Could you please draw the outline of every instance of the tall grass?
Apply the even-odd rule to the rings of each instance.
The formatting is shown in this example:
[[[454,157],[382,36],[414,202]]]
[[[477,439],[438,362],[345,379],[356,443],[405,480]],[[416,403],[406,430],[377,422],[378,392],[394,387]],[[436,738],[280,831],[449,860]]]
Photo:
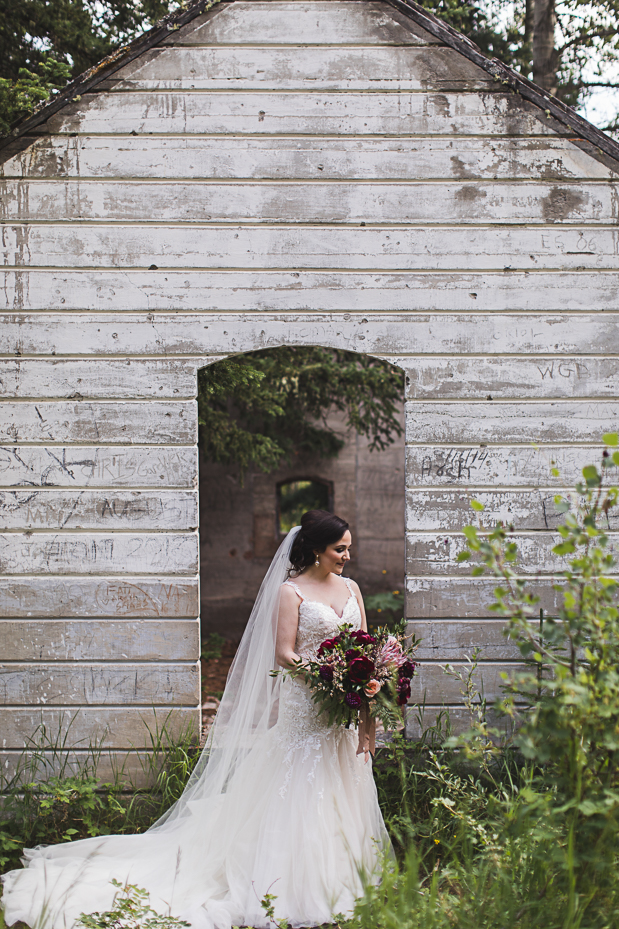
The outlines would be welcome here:
[[[112,778],[104,783],[98,775],[102,760],[108,758],[103,746],[105,735],[82,744],[71,741],[71,729],[75,716],[65,724],[61,719],[56,730],[42,723],[28,741],[11,774],[0,773],[0,872],[19,867],[23,848],[56,843],[100,835],[142,832],[158,819],[181,794],[199,756],[199,747],[193,730],[189,727],[177,734],[172,731],[172,713],[162,721],[156,720],[154,728],[146,726],[146,742],[143,750],[130,753],[139,762],[137,775],[132,774],[127,762],[118,765],[113,755],[109,755]]]

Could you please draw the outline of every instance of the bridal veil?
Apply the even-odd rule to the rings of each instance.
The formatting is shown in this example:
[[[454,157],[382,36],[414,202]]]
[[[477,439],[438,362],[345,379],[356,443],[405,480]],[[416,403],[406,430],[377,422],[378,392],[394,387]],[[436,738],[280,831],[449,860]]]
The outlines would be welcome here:
[[[149,889],[152,905],[161,912],[162,907],[202,929],[225,929],[244,916],[219,903],[224,883],[219,864],[225,857],[231,823],[239,813],[226,807],[237,802],[227,793],[236,773],[251,751],[261,744],[277,720],[281,677],[271,677],[269,673],[275,666],[275,647],[280,589],[290,569],[290,547],[300,527],[293,528],[284,539],[266,573],[229,674],[223,696],[204,750],[180,799],[145,834],[99,837],[23,851],[26,868],[5,874],[3,903],[7,925],[19,920],[36,929],[69,929],[81,913],[108,909],[116,890],[110,882],[113,877]],[[209,898],[211,902],[187,911],[187,902],[195,898],[198,886],[202,900]]]

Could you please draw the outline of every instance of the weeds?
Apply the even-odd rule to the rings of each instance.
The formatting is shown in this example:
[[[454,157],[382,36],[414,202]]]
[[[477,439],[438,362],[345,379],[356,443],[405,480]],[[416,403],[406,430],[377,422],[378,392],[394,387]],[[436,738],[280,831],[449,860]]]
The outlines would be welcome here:
[[[607,527],[609,513],[619,498],[618,488],[604,486],[611,467],[619,465],[619,436],[608,435],[601,468],[586,467],[573,499],[556,498],[558,509],[566,515],[553,553],[566,564],[555,586],[561,604],[553,618],[539,612],[539,598],[527,580],[517,576],[517,548],[510,528],[500,525],[486,535],[471,525],[464,529],[470,547],[460,558],[477,558],[474,575],[490,572],[498,579],[492,610],[506,620],[506,633],[523,655],[522,669],[505,677],[505,696],[494,709],[513,725],[512,734],[489,727],[484,696],[473,687],[476,654],[463,673],[446,666],[446,672],[458,678],[470,718],[470,730],[458,737],[450,735],[439,744],[426,738],[414,746],[398,737],[384,749],[375,766],[379,795],[398,854],[396,867],[386,868],[380,887],[368,887],[346,929],[582,929],[613,929],[619,922],[619,585]]]
[[[96,775],[103,753],[102,740],[89,742],[82,750],[79,762],[72,761],[68,746],[73,717],[65,727],[62,721],[56,734],[43,724],[28,742],[12,776],[0,779],[0,871],[19,867],[22,848],[51,844],[93,836],[142,832],[158,819],[181,794],[199,755],[196,739],[189,727],[178,735],[171,733],[171,714],[161,723],[157,720],[154,730],[147,727],[148,741],[145,751],[135,754],[139,761],[141,786],[136,783],[124,766],[113,767],[113,781],[104,784]]]
[[[111,882],[117,889],[111,910],[104,912],[97,912],[90,914],[82,914],[75,925],[87,929],[180,929],[191,925],[187,922],[176,918],[169,914],[160,914],[151,908],[147,891],[130,884],[122,884],[113,878]]]
[[[203,641],[200,656],[205,661],[217,660],[221,658],[223,653],[223,649],[226,643],[226,639],[218,633],[210,633]]]

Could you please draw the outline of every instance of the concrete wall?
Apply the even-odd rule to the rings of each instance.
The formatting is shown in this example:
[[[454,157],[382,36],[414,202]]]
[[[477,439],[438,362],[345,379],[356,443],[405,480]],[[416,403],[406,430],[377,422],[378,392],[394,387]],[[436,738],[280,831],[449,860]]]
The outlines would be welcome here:
[[[120,753],[141,743],[144,717],[174,709],[180,719],[198,721],[199,560],[196,371],[227,354],[283,344],[332,346],[383,356],[407,370],[407,611],[425,642],[415,696],[435,706],[460,703],[458,689],[441,673],[440,662],[462,660],[475,642],[487,646],[482,671],[487,697],[496,695],[501,671],[517,658],[486,609],[491,582],[469,579],[469,567],[456,562],[471,493],[488,501],[483,520],[513,513],[523,551],[523,566],[548,606],[553,602],[551,575],[561,566],[548,550],[554,538],[547,500],[595,456],[601,434],[618,423],[618,165],[580,141],[573,129],[526,101],[388,4],[365,0],[235,0],[193,20],[92,93],[86,93],[46,121],[48,133],[5,164],[1,195],[3,257],[0,458],[2,534],[0,541],[1,762],[10,768],[37,720],[80,709],[75,739],[109,725],[106,744]],[[559,479],[550,474],[550,458],[562,469]]]

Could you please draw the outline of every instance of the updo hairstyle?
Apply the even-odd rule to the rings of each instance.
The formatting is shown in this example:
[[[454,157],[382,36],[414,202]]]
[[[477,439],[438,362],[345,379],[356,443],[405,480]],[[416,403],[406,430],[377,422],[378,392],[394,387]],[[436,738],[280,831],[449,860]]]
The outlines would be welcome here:
[[[349,528],[349,524],[338,516],[323,510],[310,510],[303,514],[301,521],[301,528],[294,540],[290,554],[291,568],[288,574],[296,576],[316,561],[316,553],[324,552],[329,545],[339,541]]]

